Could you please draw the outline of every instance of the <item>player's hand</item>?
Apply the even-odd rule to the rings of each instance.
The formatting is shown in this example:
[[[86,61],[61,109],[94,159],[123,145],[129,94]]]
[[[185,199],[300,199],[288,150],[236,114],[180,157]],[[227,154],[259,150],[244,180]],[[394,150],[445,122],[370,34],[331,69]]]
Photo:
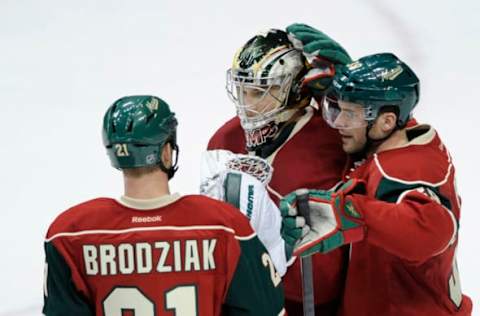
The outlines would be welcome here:
[[[280,205],[280,209],[282,216],[282,237],[285,241],[293,250],[292,255],[305,257],[318,252],[325,253],[342,246],[363,239],[364,233],[363,216],[354,206],[349,196],[355,190],[363,189],[363,183],[357,180],[351,180],[346,183],[336,192],[319,190],[308,190],[308,204],[310,209],[309,216],[310,226],[306,225],[306,220],[300,214],[297,208],[297,201],[298,195],[297,191],[291,193],[281,200]]]
[[[306,24],[295,23],[290,25],[286,28],[290,41],[293,43],[294,47],[303,51],[307,59],[314,58],[318,58],[325,59],[336,65],[340,64],[343,65],[350,63],[352,61],[349,55],[341,45],[324,33]]]
[[[293,43],[294,47],[302,51],[308,62],[312,68],[309,71],[303,78],[303,85],[308,87],[315,95],[322,94],[330,86],[332,79],[335,74],[336,66],[347,64],[351,62],[350,56],[342,46],[327,35],[320,31],[308,25],[295,23],[290,25],[286,28],[290,41]]]

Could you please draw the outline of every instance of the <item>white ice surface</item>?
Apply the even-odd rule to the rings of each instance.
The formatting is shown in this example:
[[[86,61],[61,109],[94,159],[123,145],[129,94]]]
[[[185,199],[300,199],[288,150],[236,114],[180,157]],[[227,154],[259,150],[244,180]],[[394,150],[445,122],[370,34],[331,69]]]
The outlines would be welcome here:
[[[293,22],[304,22],[320,28],[344,45],[353,57],[384,51],[394,52],[414,68],[422,80],[422,97],[416,115],[419,121],[434,124],[451,152],[457,168],[458,187],[463,199],[458,259],[463,289],[476,303],[480,302],[480,250],[478,239],[480,218],[479,205],[478,137],[480,133],[478,85],[480,46],[480,2],[476,0],[451,1],[385,0],[301,1],[246,0],[238,1],[204,1],[44,0],[1,0],[0,5],[0,156],[1,173],[0,192],[3,206],[0,213],[0,315],[39,315],[42,302],[43,256],[43,238],[49,224],[59,212],[76,203],[99,196],[119,196],[122,191],[120,174],[110,167],[101,142],[100,131],[102,115],[108,105],[120,96],[131,94],[155,94],[167,100],[177,113],[180,123],[178,135],[181,148],[181,168],[172,183],[173,190],[183,193],[197,192],[200,154],[212,133],[235,112],[225,93],[225,73],[237,48],[259,30],[271,27],[283,28]]]

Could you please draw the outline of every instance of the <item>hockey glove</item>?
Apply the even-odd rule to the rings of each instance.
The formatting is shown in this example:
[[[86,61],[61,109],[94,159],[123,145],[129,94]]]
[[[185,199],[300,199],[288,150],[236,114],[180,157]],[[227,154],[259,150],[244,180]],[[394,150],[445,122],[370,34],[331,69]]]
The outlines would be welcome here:
[[[308,25],[304,24],[295,23],[288,26],[286,29],[290,40],[296,49],[301,49],[307,58],[318,58],[325,59],[336,65],[340,64],[345,65],[352,61],[349,55],[342,46],[327,35],[320,31]]]
[[[271,176],[272,168],[260,158],[236,154],[223,150],[206,151],[202,156],[201,181],[200,192],[212,198],[225,201],[236,207],[248,218],[258,237],[267,249],[279,274],[284,275],[288,267],[286,245],[280,234],[281,223],[282,219],[278,208],[269,196],[266,188]]]
[[[327,35],[320,31],[307,25],[295,23],[286,28],[290,40],[297,49],[301,50],[312,68],[307,73],[304,77],[302,84],[308,87],[315,95],[323,94],[326,89],[330,86],[332,79],[335,74],[335,67],[339,65],[344,65],[351,62],[351,58],[343,47]]]
[[[282,237],[285,241],[293,250],[293,256],[297,256],[306,257],[318,252],[325,253],[347,244],[355,242],[363,239],[364,233],[364,228],[361,211],[356,210],[349,196],[355,190],[363,190],[363,183],[356,180],[351,180],[346,183],[336,192],[319,190],[308,190],[308,205],[309,211],[306,215],[307,219],[302,216],[298,208],[298,201],[301,190],[294,191],[281,200],[280,205],[280,209],[282,216]],[[310,221],[310,226],[305,223]]]

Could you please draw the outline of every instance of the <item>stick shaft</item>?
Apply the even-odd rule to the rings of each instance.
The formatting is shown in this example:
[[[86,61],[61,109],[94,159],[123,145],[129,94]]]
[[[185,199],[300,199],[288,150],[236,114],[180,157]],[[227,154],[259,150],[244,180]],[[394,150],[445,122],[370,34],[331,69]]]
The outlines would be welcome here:
[[[312,256],[301,258],[302,289],[303,299],[303,311],[304,316],[315,316],[314,301],[314,294],[313,275]],[[310,211],[308,201],[308,190],[301,189],[297,191],[297,205],[300,216],[301,215],[305,218],[306,224],[310,226],[310,217],[309,215]]]

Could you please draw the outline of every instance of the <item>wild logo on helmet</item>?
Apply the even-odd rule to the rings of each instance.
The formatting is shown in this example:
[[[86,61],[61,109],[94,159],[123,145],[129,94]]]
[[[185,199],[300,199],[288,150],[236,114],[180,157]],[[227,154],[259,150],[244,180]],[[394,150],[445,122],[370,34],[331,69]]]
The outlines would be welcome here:
[[[157,109],[158,111],[159,104],[159,100],[155,98],[151,98],[151,100],[150,101],[146,103],[146,105],[150,110],[152,112],[156,111]]]
[[[400,65],[395,68],[390,70],[386,70],[385,72],[381,74],[382,79],[385,80],[393,80],[397,78],[403,71],[403,69]]]

